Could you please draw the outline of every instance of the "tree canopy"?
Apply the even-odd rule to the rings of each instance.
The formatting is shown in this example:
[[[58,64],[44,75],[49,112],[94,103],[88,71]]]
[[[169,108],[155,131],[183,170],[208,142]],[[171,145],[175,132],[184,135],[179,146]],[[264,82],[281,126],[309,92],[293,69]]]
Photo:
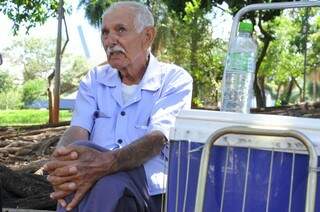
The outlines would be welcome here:
[[[13,26],[12,28],[15,35],[23,26],[26,28],[26,32],[28,32],[30,28],[34,27],[39,24],[43,24],[50,17],[55,17],[58,9],[58,0],[22,0],[24,1],[18,0],[2,0],[0,3],[0,12],[3,12],[7,17],[13,21]]]

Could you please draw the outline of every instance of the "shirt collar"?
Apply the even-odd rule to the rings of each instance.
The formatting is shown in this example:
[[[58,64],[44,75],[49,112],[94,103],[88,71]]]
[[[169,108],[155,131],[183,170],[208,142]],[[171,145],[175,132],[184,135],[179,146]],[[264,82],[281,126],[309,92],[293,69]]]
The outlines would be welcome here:
[[[107,65],[99,67],[97,67],[98,71],[97,72],[97,81],[100,83],[105,85],[109,87],[114,87],[120,85],[121,85],[121,80],[117,70],[113,68],[108,64]]]
[[[150,53],[150,57],[148,66],[141,81],[140,80],[139,86],[141,89],[155,91],[159,89],[161,85],[161,65],[157,59]],[[97,75],[97,80],[98,82],[110,87],[120,86],[121,84],[121,80],[117,70],[113,68],[109,65],[105,65],[107,66],[102,66],[97,68],[102,70],[98,70]]]
[[[161,65],[157,59],[150,53],[150,57],[148,66],[146,71],[142,79],[139,84],[140,84],[141,89],[147,90],[154,91],[158,90],[161,86],[161,75],[162,77]]]

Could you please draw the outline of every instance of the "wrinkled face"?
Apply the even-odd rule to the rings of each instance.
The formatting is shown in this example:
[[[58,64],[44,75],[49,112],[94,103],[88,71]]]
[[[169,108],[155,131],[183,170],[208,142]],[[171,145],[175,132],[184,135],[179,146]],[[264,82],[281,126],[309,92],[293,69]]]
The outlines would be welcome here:
[[[121,7],[116,9],[105,15],[102,22],[101,35],[102,42],[105,50],[107,54],[108,62],[113,68],[120,70],[129,66],[136,63],[141,63],[146,56],[148,48],[150,44],[146,38],[146,33],[144,29],[141,33],[136,31],[134,23],[134,9],[127,7]]]

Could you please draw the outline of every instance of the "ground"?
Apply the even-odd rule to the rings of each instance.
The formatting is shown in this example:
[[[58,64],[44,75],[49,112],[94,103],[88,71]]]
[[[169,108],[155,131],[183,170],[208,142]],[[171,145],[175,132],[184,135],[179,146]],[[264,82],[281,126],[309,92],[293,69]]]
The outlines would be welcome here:
[[[49,158],[57,142],[67,127],[66,123],[59,126],[48,126],[16,127],[0,128],[0,173],[2,200],[3,207],[18,208],[47,209],[54,210],[57,203],[49,198],[49,193],[52,192],[52,188],[41,171],[41,167]]]

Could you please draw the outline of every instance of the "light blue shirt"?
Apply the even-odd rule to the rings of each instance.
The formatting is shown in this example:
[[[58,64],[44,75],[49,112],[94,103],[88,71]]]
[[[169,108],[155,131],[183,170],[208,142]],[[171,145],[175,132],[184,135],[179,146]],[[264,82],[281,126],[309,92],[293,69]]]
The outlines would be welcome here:
[[[96,67],[87,74],[85,78],[81,81],[71,122],[71,126],[80,126],[90,132],[90,139],[92,142],[108,149],[120,148],[127,145],[146,134],[156,130],[161,131],[168,139],[170,130],[174,126],[175,118],[182,109],[190,108],[192,92],[192,77],[183,69],[173,64],[159,62],[154,56],[150,54],[150,60],[146,71],[142,79],[138,85],[137,91],[128,103],[123,103],[121,88],[122,86],[118,71],[107,65]],[[148,187],[149,194],[153,195],[165,192],[168,151],[167,145],[159,155],[144,163]]]

